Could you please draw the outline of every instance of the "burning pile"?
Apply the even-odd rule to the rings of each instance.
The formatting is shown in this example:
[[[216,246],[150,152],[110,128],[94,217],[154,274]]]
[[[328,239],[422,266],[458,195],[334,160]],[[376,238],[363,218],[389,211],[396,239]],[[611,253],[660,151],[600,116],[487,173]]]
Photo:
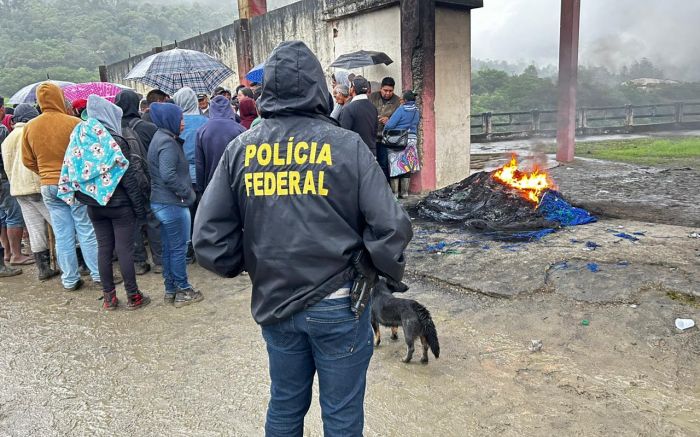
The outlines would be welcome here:
[[[492,172],[478,172],[462,181],[431,193],[417,206],[419,215],[430,220],[446,223],[458,223],[479,231],[492,231],[526,235],[530,232],[550,231],[563,226],[588,223],[596,220],[588,212],[571,206],[556,190],[556,186],[547,172],[536,168],[529,172],[520,170],[515,155],[509,163]]]

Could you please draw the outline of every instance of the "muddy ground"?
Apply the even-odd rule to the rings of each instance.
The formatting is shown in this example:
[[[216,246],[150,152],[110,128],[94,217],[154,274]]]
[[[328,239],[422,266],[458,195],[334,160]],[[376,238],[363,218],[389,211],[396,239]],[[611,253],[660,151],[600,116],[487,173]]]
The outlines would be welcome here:
[[[561,436],[700,436],[700,333],[696,327],[682,333],[673,326],[676,317],[700,319],[700,287],[700,239],[690,237],[698,228],[606,218],[594,224],[565,229],[532,243],[491,241],[459,229],[415,221],[416,235],[408,251],[408,297],[417,299],[431,310],[439,334],[442,356],[426,365],[400,363],[405,346],[385,335],[372,360],[368,377],[365,436],[462,436],[466,435]],[[75,293],[62,292],[59,280],[40,284],[34,280],[35,270],[27,267],[24,275],[0,281],[0,436],[152,436],[261,436],[269,385],[264,341],[250,314],[250,286],[248,278],[220,279],[195,266],[190,268],[191,281],[207,295],[203,303],[177,310],[159,300],[160,276],[151,273],[138,278],[141,288],[155,297],[151,306],[136,312],[102,313],[97,290],[87,288]],[[322,436],[319,407],[316,399],[307,418],[305,435]],[[538,353],[528,350],[531,340],[542,340],[543,348]],[[622,233],[635,237],[636,241],[614,235]]]

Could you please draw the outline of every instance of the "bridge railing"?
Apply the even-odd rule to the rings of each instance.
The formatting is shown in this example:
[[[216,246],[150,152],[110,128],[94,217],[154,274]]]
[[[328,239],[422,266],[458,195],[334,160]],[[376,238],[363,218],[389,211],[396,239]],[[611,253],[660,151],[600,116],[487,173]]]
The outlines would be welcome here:
[[[628,133],[640,131],[686,129],[700,129],[700,102],[676,102],[658,104],[579,108],[576,115],[577,135],[589,135],[611,133]],[[557,110],[535,110],[495,113],[489,112],[471,115],[471,136],[474,141],[486,141],[516,137],[547,136],[556,135]]]

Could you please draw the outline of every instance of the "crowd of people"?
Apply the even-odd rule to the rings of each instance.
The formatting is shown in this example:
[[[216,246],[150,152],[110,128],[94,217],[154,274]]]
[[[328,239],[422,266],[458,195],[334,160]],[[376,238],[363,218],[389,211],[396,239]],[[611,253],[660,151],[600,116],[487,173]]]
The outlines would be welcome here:
[[[227,146],[238,136],[262,122],[258,106],[262,85],[240,86],[233,92],[218,86],[211,96],[184,87],[171,96],[155,88],[143,98],[131,89],[120,92],[112,102],[96,96],[67,102],[58,86],[45,82],[36,89],[37,105],[23,104],[7,109],[0,96],[0,140],[2,145],[0,222],[2,231],[0,242],[0,277],[21,274],[21,266],[37,263],[39,280],[44,281],[60,275],[64,290],[75,291],[84,286],[83,276],[88,276],[104,293],[103,307],[108,310],[119,306],[114,287],[123,280],[129,309],[141,308],[151,299],[140,291],[136,277],[152,270],[163,275],[165,301],[179,307],[204,298],[188,281],[187,265],[195,260],[191,239],[194,219],[202,193],[206,189]],[[330,116],[339,126],[358,133],[376,159],[396,198],[407,196],[410,174],[418,170],[417,129],[420,117],[412,91],[396,96],[394,79],[387,76],[373,93],[368,79],[340,69],[331,76],[333,101]],[[401,149],[389,148],[382,135],[386,129],[401,129],[408,133],[408,144]],[[120,266],[121,278],[112,271],[115,259]],[[33,256],[24,255],[22,248],[30,247]],[[52,267],[52,253],[58,264]]]
[[[140,289],[137,278],[151,270],[162,273],[164,303],[178,308],[204,299],[188,278],[187,264],[195,261],[219,275],[233,277],[247,270],[253,285],[251,307],[268,347],[272,388],[265,428],[267,435],[301,435],[315,373],[319,375],[324,431],[327,435],[362,435],[363,405],[367,369],[373,350],[369,317],[370,294],[356,291],[373,288],[378,275],[400,282],[405,264],[403,253],[412,236],[411,220],[396,200],[408,193],[408,176],[419,169],[416,134],[420,117],[413,92],[405,91],[401,99],[394,93],[395,81],[388,76],[374,93],[366,78],[339,70],[332,78],[332,94],[327,87],[319,60],[301,41],[280,43],[266,64],[272,77],[289,77],[288,84],[273,80],[266,86],[239,87],[234,94],[222,87],[209,96],[184,87],[171,96],[160,90],[151,90],[144,99],[132,90],[122,90],[112,102],[95,94],[70,103],[57,85],[46,81],[36,88],[37,105],[23,104],[6,110],[0,97],[1,185],[2,237],[0,251],[0,278],[23,273],[17,266],[37,263],[39,280],[44,281],[59,275],[65,291],[82,289],[85,275],[103,292],[102,309],[113,310],[120,306],[115,286],[123,280],[129,311],[145,307],[152,299]],[[22,253],[23,240],[33,253],[33,259]],[[112,270],[115,259],[120,266],[121,278]],[[399,130],[398,143],[386,133]]]

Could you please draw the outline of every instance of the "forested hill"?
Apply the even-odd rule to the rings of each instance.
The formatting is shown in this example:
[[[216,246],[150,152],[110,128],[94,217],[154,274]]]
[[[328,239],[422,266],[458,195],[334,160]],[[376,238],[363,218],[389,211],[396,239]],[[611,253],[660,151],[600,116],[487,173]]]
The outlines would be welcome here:
[[[0,0],[0,33],[2,40],[0,51],[0,95],[8,97],[24,85],[45,79],[49,75],[51,79],[80,82],[98,79],[98,66],[125,58],[129,55],[143,52],[160,45],[187,38],[231,23],[234,19],[235,5],[231,1],[213,0],[201,0],[197,2],[180,0],[152,3],[147,1],[119,0]]]

